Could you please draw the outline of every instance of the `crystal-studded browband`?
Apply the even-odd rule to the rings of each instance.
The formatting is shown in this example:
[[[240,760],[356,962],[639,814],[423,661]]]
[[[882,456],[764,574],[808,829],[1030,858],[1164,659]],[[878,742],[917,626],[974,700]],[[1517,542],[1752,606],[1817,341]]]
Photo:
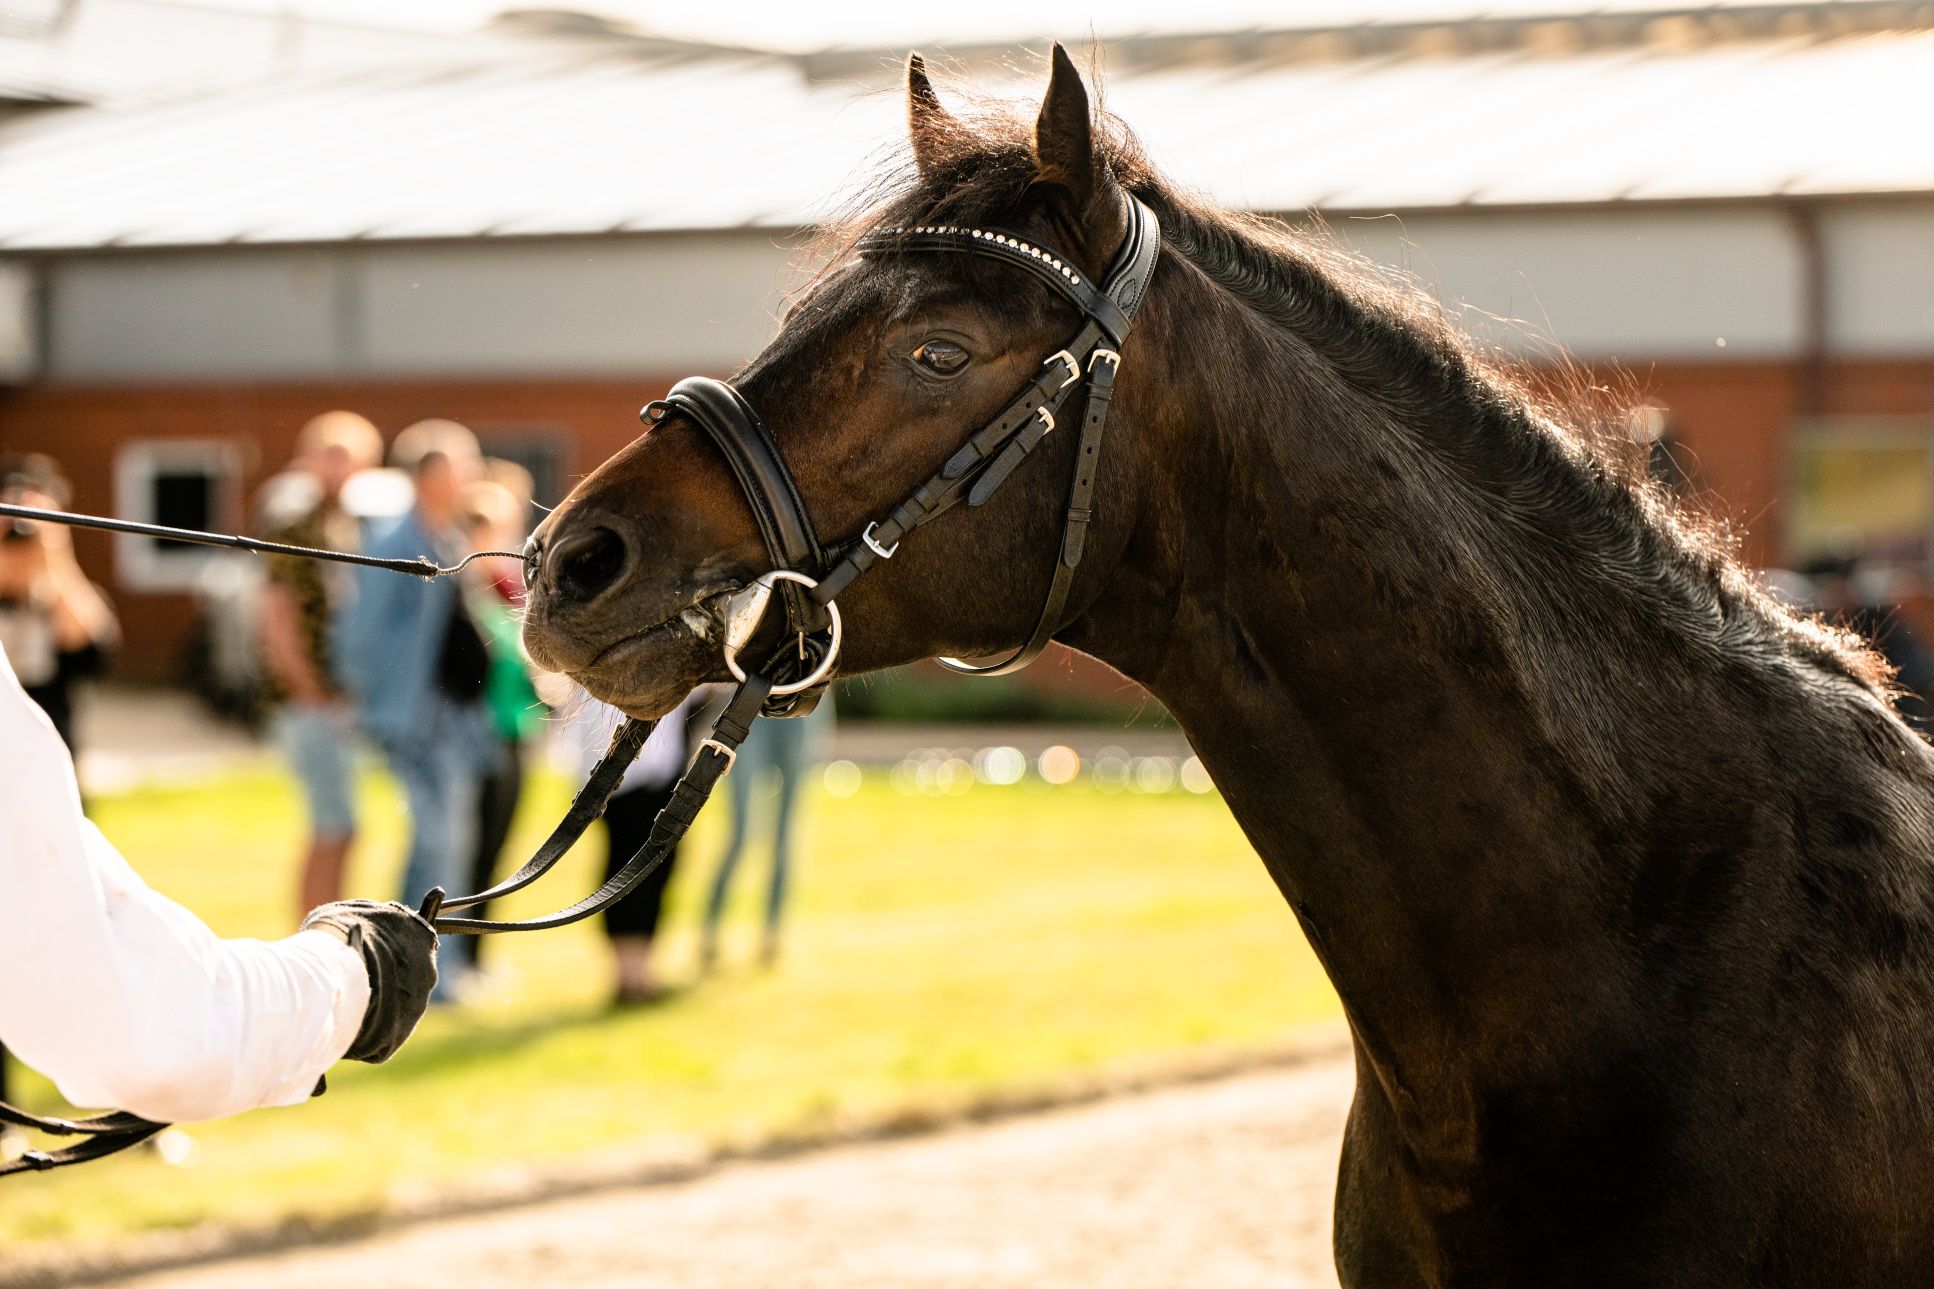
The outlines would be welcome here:
[[[964,251],[1000,260],[1025,268],[1097,322],[1117,346],[1127,336],[1129,317],[1117,301],[1059,256],[1009,231],[946,225],[880,227],[862,237],[858,249],[863,256],[923,250]]]
[[[909,236],[926,235],[962,236],[978,240],[991,239],[993,244],[1005,246],[1045,263],[1075,285],[1080,285],[1082,280],[1073,268],[1048,252],[1010,234],[994,230],[951,226],[924,225],[904,228],[890,227],[874,230],[863,240],[862,249],[884,249],[886,244]]]

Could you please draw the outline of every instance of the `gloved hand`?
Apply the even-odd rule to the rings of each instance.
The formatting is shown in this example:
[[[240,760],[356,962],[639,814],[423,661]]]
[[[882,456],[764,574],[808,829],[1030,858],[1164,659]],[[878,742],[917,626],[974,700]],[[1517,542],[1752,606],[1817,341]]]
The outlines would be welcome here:
[[[417,912],[401,904],[349,899],[327,904],[312,910],[302,923],[302,930],[321,929],[338,935],[363,957],[370,983],[370,1000],[356,1039],[344,1056],[348,1059],[378,1064],[389,1059],[407,1039],[426,1010],[437,976],[436,963],[437,933]]]

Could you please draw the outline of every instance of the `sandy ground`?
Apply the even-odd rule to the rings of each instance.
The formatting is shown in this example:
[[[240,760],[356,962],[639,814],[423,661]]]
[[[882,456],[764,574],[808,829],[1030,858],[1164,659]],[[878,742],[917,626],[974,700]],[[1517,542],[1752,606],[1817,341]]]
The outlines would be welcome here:
[[[1148,1093],[927,1137],[836,1148],[788,1159],[731,1165],[691,1181],[621,1189],[410,1227],[357,1242],[303,1249],[114,1281],[125,1289],[308,1289],[327,1284],[377,1289],[455,1286],[471,1289],[746,1289],[783,1285],[811,1289],[1000,1289],[1012,1286],[1215,1286],[1219,1289],[1333,1287],[1328,1227],[1338,1146],[1353,1077],[1347,1057],[1328,1057],[1295,1067]]]

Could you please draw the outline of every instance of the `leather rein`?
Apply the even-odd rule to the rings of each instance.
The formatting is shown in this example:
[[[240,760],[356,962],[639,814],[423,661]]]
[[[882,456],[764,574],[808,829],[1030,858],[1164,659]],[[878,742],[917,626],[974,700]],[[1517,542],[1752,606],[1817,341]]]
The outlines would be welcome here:
[[[724,659],[738,686],[656,819],[644,846],[595,892],[549,916],[516,922],[450,915],[526,888],[556,865],[599,815],[657,723],[627,718],[548,838],[516,873],[481,892],[451,898],[439,887],[425,897],[419,912],[441,933],[484,934],[547,929],[583,920],[623,898],[668,858],[731,765],[757,716],[803,716],[822,693],[839,655],[843,630],[835,597],[875,564],[892,558],[905,536],[957,505],[982,506],[1052,431],[1080,385],[1088,387],[1059,549],[1041,612],[1027,642],[1003,658],[984,663],[942,658],[943,664],[965,674],[996,675],[1017,671],[1038,656],[1058,628],[1085,545],[1105,425],[1124,342],[1154,274],[1162,240],[1155,212],[1129,195],[1127,235],[1101,283],[1092,283],[1064,256],[1003,230],[929,225],[874,230],[859,243],[862,257],[934,252],[974,254],[1026,270],[1079,310],[1083,325],[995,417],[968,437],[939,470],[883,518],[831,556],[820,543],[797,485],[772,435],[746,399],[730,383],[689,376],[640,413],[649,424],[679,412],[698,422],[727,460],[755,516],[774,568],[734,595],[727,606]],[[80,1121],[36,1116],[0,1102],[0,1122],[82,1139],[73,1146],[0,1162],[0,1176],[82,1163],[139,1143],[166,1126],[122,1111]],[[390,560],[20,506],[0,505],[0,515],[378,567],[429,579],[461,571],[425,560]],[[740,661],[776,597],[781,601],[786,630],[775,653],[753,670]]]

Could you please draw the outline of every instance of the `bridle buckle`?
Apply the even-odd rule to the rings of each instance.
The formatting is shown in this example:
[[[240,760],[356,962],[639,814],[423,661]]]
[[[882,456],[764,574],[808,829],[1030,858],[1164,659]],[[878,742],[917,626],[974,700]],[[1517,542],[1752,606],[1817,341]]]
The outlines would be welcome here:
[[[1057,388],[1057,390],[1066,388],[1080,379],[1082,371],[1079,361],[1068,349],[1063,349],[1043,360],[1043,367],[1058,361],[1065,363],[1069,372]]]
[[[1097,348],[1091,354],[1088,365],[1088,370],[1092,372],[1097,362],[1105,360],[1110,363],[1111,367],[1118,369],[1120,360],[1118,351],[1106,348]]]
[[[861,536],[861,541],[881,559],[891,559],[899,548],[900,542],[896,541],[891,547],[883,547],[873,535],[878,526],[878,521],[868,523]]]
[[[720,772],[721,779],[729,774],[735,765],[739,750],[726,745],[714,737],[709,737],[700,744],[700,751],[710,749],[720,754],[724,759],[724,765]]]

